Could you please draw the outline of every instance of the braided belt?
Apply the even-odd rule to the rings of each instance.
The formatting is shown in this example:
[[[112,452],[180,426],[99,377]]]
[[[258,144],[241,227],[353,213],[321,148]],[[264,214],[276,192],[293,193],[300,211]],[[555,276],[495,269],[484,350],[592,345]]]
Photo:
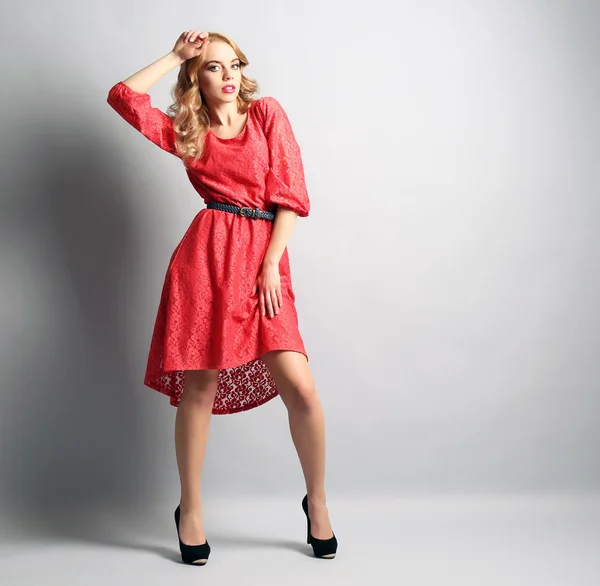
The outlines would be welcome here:
[[[263,219],[271,221],[274,221],[275,217],[274,213],[258,209],[259,208],[241,207],[215,202],[207,202],[207,208],[239,214],[241,216],[253,219]]]

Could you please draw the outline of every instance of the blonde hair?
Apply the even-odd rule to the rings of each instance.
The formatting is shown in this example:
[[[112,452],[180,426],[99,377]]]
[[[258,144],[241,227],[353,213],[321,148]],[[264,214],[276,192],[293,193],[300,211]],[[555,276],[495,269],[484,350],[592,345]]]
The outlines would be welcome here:
[[[180,67],[177,82],[172,91],[172,95],[175,102],[167,110],[173,121],[173,127],[176,135],[175,142],[176,148],[186,166],[193,161],[197,161],[202,156],[203,148],[203,139],[210,125],[209,111],[207,105],[203,99],[198,82],[198,73],[205,63],[205,52],[199,56],[186,60]],[[244,54],[235,42],[224,34],[209,31],[208,38],[210,42],[221,41],[230,45],[240,61],[242,73],[240,88],[236,100],[238,113],[245,114],[255,99],[254,95],[258,92],[258,83],[254,80],[243,75],[243,71],[249,62]]]

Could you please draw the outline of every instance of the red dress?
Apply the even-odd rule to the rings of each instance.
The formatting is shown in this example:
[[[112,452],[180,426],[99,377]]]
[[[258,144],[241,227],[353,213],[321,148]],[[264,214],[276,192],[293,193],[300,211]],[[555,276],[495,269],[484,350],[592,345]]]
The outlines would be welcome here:
[[[219,369],[218,388],[212,413],[229,414],[249,410],[267,402],[278,394],[275,384],[261,356],[270,350],[292,350],[307,355],[299,329],[287,249],[283,253],[279,266],[283,304],[277,316],[260,315],[259,298],[250,296],[270,239],[273,222],[261,219],[253,219],[222,211],[204,208],[196,215],[172,255],[167,269],[150,346],[144,385],[170,396],[170,405],[177,406],[182,396],[185,369]],[[278,206],[292,209],[301,217],[307,216],[310,208],[300,151],[284,110],[274,97],[262,97],[251,104],[243,132],[235,138],[223,140],[208,130],[203,156],[186,170],[192,185],[205,202],[213,201],[276,212]],[[176,156],[175,135],[170,116],[152,105],[149,94],[135,92],[121,81],[110,89],[107,101],[127,122],[158,146]]]

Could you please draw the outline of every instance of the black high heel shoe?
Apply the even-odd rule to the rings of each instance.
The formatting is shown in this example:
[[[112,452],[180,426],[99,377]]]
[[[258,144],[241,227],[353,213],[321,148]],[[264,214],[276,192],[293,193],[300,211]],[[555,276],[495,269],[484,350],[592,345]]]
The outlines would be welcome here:
[[[311,523],[308,511],[308,500],[306,494],[302,501],[302,507],[305,513],[307,520],[307,543],[312,546],[315,557],[331,559],[335,557],[338,545],[336,537],[334,533],[332,538],[326,539],[317,539],[311,535]]]
[[[182,542],[179,533],[180,509],[180,505],[178,505],[174,514],[179,542],[179,546],[183,562],[188,564],[199,565],[204,565],[207,563],[211,549],[207,540],[204,544],[198,545],[187,545]]]

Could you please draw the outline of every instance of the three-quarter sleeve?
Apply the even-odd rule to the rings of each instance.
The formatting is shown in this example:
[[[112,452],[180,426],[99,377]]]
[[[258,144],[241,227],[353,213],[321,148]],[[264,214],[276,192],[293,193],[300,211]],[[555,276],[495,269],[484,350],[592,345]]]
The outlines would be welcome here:
[[[290,122],[283,108],[274,97],[264,97],[259,101],[262,103],[263,127],[269,148],[270,154],[270,169],[267,177],[265,197],[266,201],[291,209],[302,217],[308,216],[310,209],[310,202],[306,187],[304,171],[300,148],[296,141]]]
[[[175,135],[171,118],[163,111],[152,106],[149,94],[135,91],[120,80],[109,90],[107,102],[122,118],[151,141],[164,150],[178,157],[175,145]]]

